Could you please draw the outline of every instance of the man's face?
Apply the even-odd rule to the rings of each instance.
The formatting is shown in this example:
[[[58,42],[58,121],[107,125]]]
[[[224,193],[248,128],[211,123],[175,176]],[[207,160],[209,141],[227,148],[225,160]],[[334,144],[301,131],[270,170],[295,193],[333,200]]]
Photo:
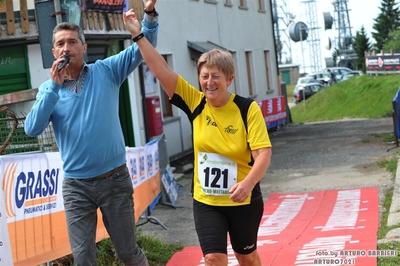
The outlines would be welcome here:
[[[54,36],[54,40],[53,47],[52,51],[53,55],[56,59],[60,57],[65,54],[65,55],[69,56],[70,60],[69,64],[71,68],[75,66],[77,67],[81,67],[83,63],[84,58],[84,54],[86,53],[87,48],[87,44],[83,44],[81,40],[80,40],[78,36],[78,32],[73,30],[62,30],[57,32]]]

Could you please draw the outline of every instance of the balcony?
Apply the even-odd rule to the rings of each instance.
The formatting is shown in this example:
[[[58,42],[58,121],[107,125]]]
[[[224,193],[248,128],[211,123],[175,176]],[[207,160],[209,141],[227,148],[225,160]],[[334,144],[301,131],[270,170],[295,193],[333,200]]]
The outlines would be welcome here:
[[[21,44],[42,43],[39,37],[39,33],[52,34],[52,30],[59,22],[70,21],[80,24],[84,31],[87,39],[125,39],[130,37],[130,33],[126,29],[123,23],[123,17],[122,13],[125,9],[134,8],[138,15],[138,19],[142,20],[143,9],[142,0],[128,0],[128,8],[125,8],[123,0],[118,1],[88,0],[56,0],[52,1],[48,0],[0,0],[0,47],[11,46]]]

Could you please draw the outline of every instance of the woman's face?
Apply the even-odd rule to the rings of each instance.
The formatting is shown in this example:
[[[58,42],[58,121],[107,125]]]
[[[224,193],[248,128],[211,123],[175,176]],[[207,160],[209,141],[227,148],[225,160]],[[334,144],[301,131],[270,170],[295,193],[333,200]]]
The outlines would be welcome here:
[[[219,70],[216,66],[208,67],[203,66],[201,70],[199,76],[199,80],[202,92],[203,92],[210,103],[214,103],[213,105],[219,106],[224,105],[227,101],[227,94],[228,88],[233,80],[233,76],[227,78],[224,73]]]

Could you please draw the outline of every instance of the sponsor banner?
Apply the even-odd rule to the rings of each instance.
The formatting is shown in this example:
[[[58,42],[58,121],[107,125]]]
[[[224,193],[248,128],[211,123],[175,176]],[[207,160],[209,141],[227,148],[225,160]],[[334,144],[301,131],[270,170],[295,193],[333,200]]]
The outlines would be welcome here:
[[[259,107],[260,106],[267,128],[270,128],[286,123],[286,100],[284,96],[278,96],[280,97],[276,97],[262,100],[258,102]]]
[[[378,195],[377,188],[363,188],[360,189],[320,191],[308,193],[271,194],[264,207],[264,212],[259,230],[257,248],[262,260],[262,265],[345,265],[377,265],[377,257],[379,253],[376,249],[379,213],[378,212]],[[189,265],[197,266],[204,265],[204,261],[200,247],[187,247],[175,254],[166,266],[184,265]],[[236,258],[228,240],[228,265],[238,265]],[[396,256],[398,251],[384,251],[386,256]]]
[[[393,111],[394,132],[394,134],[397,138],[398,140],[400,137],[400,125],[399,121],[400,117],[400,86],[395,96],[392,101]]]
[[[145,148],[146,148],[147,174],[147,178],[151,178],[158,170],[159,172],[159,161],[158,148],[158,144],[157,139],[154,139],[154,140],[146,144]]]
[[[69,243],[65,226],[65,219],[63,202],[62,197],[62,182],[63,178],[62,163],[59,153],[30,153],[26,154],[0,156],[0,162],[2,189],[4,196],[9,237],[14,265],[34,265],[48,261],[45,257],[50,256],[64,255],[69,253],[60,252],[60,250],[69,250]]]
[[[137,173],[139,174],[139,184],[134,190],[135,216],[135,221],[137,222],[141,216],[158,196],[161,192],[161,184],[159,166],[159,158],[158,143],[157,139],[155,139],[148,143],[143,147],[135,148],[127,148],[127,154],[131,154],[131,150],[138,154],[134,156],[139,158]],[[127,161],[131,161],[131,158],[127,157]],[[133,176],[131,173],[132,178],[133,180]]]
[[[7,222],[6,207],[5,202],[4,200],[0,200],[0,265],[5,265],[12,266],[13,264],[11,246],[10,240],[8,232]],[[0,199],[4,199],[4,193],[2,189],[0,189]]]
[[[127,5],[127,1],[123,0],[87,0],[81,2],[81,7],[82,11],[93,11],[98,12],[117,13],[123,13],[124,10]]]
[[[64,210],[61,193],[63,175],[61,158],[58,154],[50,153],[36,153],[38,154],[20,155],[14,155],[2,157],[0,161],[3,175],[3,188],[5,195],[6,211],[8,223],[15,222],[57,212]]]
[[[144,156],[140,156],[140,153],[141,149],[139,148],[126,148],[127,156],[129,159],[127,162],[127,166],[130,172],[133,186],[134,189],[139,186],[142,182],[140,177],[141,171],[144,177],[145,175],[145,167]],[[141,165],[143,169],[141,170]],[[143,148],[142,153],[144,150]],[[143,161],[140,160],[143,159]]]
[[[59,258],[71,253],[67,231],[62,194],[62,184],[64,173],[62,169],[62,161],[59,153],[31,153],[0,156],[0,183],[2,184],[0,192],[1,199],[0,204],[0,265],[36,265]],[[135,221],[137,222],[140,216],[160,193],[160,180],[157,142],[151,145],[137,148],[127,148],[127,165],[134,185]],[[100,210],[98,219],[96,241],[109,237],[103,225]]]
[[[366,56],[365,60],[366,68],[367,71],[400,71],[400,55],[378,55],[376,56]]]
[[[164,191],[167,195],[169,200],[173,207],[174,206],[175,206],[176,201],[177,201],[179,189],[179,185],[176,181],[172,172],[172,170],[169,164],[168,164],[165,171],[164,172],[161,177],[161,181],[162,181]]]

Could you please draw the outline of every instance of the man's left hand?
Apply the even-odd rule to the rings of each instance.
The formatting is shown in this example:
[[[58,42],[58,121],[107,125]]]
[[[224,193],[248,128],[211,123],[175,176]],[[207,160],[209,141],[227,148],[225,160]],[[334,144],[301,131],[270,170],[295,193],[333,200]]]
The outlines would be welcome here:
[[[139,22],[133,9],[131,9],[125,13],[123,13],[123,19],[124,23],[131,34],[133,38],[141,33],[141,26]]]

